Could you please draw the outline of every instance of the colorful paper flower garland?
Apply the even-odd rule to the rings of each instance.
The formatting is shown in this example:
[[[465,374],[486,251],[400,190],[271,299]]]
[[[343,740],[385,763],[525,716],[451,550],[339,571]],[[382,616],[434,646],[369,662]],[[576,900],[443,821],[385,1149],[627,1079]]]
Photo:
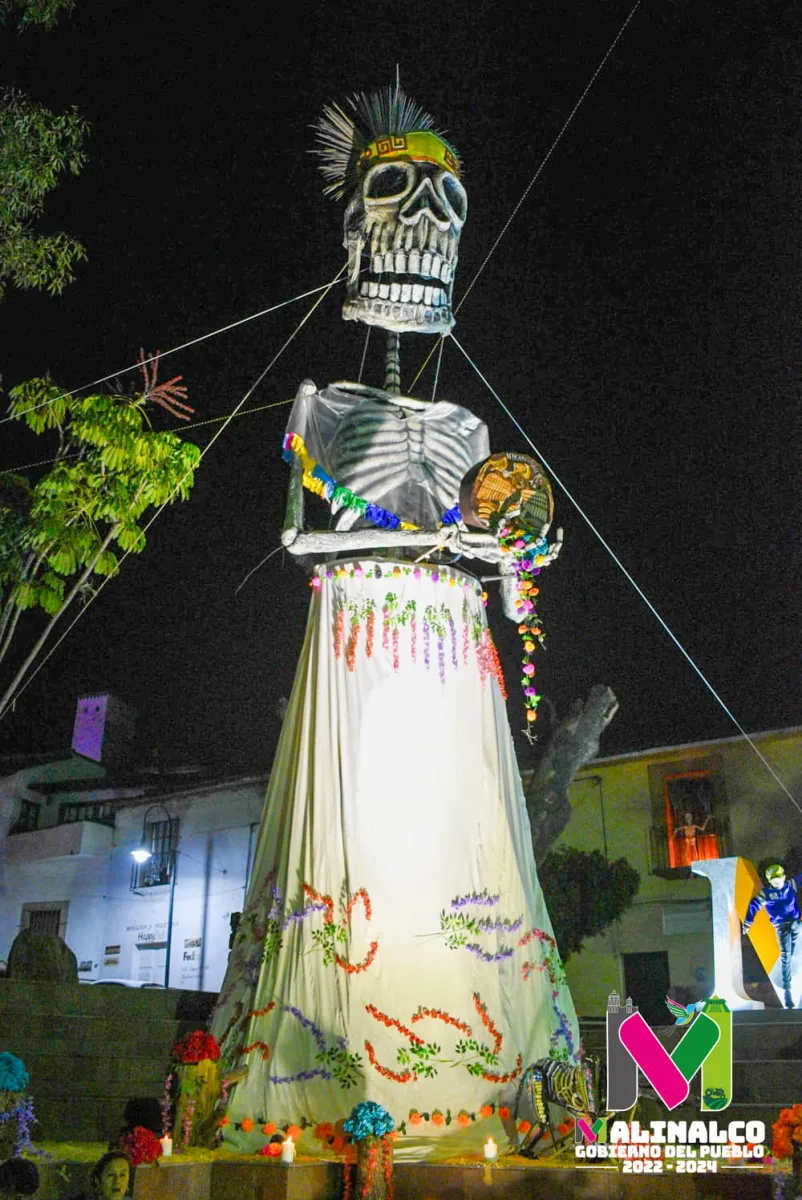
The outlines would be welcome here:
[[[535,667],[533,658],[537,643],[544,645],[545,637],[536,609],[535,597],[540,593],[534,582],[547,561],[548,546],[545,537],[520,528],[502,527],[499,531],[499,543],[503,552],[511,555],[516,582],[517,599],[518,631],[523,647],[521,683],[528,726],[536,721],[540,696],[534,683]]]

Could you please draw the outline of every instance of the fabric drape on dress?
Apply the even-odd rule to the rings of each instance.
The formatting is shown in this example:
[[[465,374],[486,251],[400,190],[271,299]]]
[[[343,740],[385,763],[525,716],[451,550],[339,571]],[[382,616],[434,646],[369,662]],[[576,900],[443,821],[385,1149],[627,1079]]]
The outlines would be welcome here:
[[[536,874],[527,816],[500,684],[501,676],[477,581],[452,568],[364,560],[317,568],[305,639],[269,785],[247,901],[212,1026],[230,1066],[247,1065],[249,1074],[234,1088],[225,1139],[246,1149],[260,1145],[262,1124],[334,1124],[363,1099],[383,1104],[402,1131],[394,1146],[397,1158],[444,1157],[478,1146],[491,1134],[504,1147],[514,1126],[499,1117],[527,1064],[554,1051],[573,1061],[578,1044],[576,1017],[552,940],[551,926]],[[329,1143],[307,1130],[301,1151],[326,1155]],[[256,1129],[247,1137],[236,1126],[248,1117]]]

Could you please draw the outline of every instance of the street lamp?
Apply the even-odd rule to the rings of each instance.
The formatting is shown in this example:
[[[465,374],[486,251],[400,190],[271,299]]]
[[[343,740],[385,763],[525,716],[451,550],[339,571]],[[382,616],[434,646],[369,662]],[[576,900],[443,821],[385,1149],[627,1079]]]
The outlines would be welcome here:
[[[130,851],[133,860],[140,866],[152,858],[153,853],[148,835],[148,823],[152,813],[157,812],[163,813],[168,825],[168,838],[167,865],[169,872],[169,886],[170,884],[164,987],[169,987],[173,919],[176,876],[177,852],[173,844],[174,820],[163,805],[156,804],[149,807],[144,816],[142,836],[139,846]]]

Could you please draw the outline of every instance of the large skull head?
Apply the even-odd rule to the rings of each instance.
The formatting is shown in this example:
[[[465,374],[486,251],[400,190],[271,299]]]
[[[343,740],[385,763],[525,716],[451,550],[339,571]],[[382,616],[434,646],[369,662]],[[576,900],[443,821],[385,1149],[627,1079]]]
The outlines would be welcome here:
[[[349,270],[343,316],[347,320],[356,320],[397,332],[445,333],[455,325],[451,306],[460,235],[467,215],[467,195],[457,175],[456,163],[447,146],[431,132],[386,138],[372,144],[363,156],[363,173],[344,217],[344,243],[349,253]]]

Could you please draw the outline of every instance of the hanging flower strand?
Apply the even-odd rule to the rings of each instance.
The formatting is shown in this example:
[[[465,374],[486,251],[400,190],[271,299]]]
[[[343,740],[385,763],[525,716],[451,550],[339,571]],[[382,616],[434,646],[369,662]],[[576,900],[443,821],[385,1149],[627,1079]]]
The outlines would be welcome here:
[[[534,683],[535,667],[533,659],[537,643],[544,646],[545,636],[536,609],[536,598],[540,591],[533,582],[548,560],[548,546],[545,537],[536,535],[526,530],[506,525],[499,530],[499,543],[503,552],[511,556],[516,585],[517,598],[518,632],[522,642],[522,668],[521,683],[528,727],[536,721],[540,696]]]

